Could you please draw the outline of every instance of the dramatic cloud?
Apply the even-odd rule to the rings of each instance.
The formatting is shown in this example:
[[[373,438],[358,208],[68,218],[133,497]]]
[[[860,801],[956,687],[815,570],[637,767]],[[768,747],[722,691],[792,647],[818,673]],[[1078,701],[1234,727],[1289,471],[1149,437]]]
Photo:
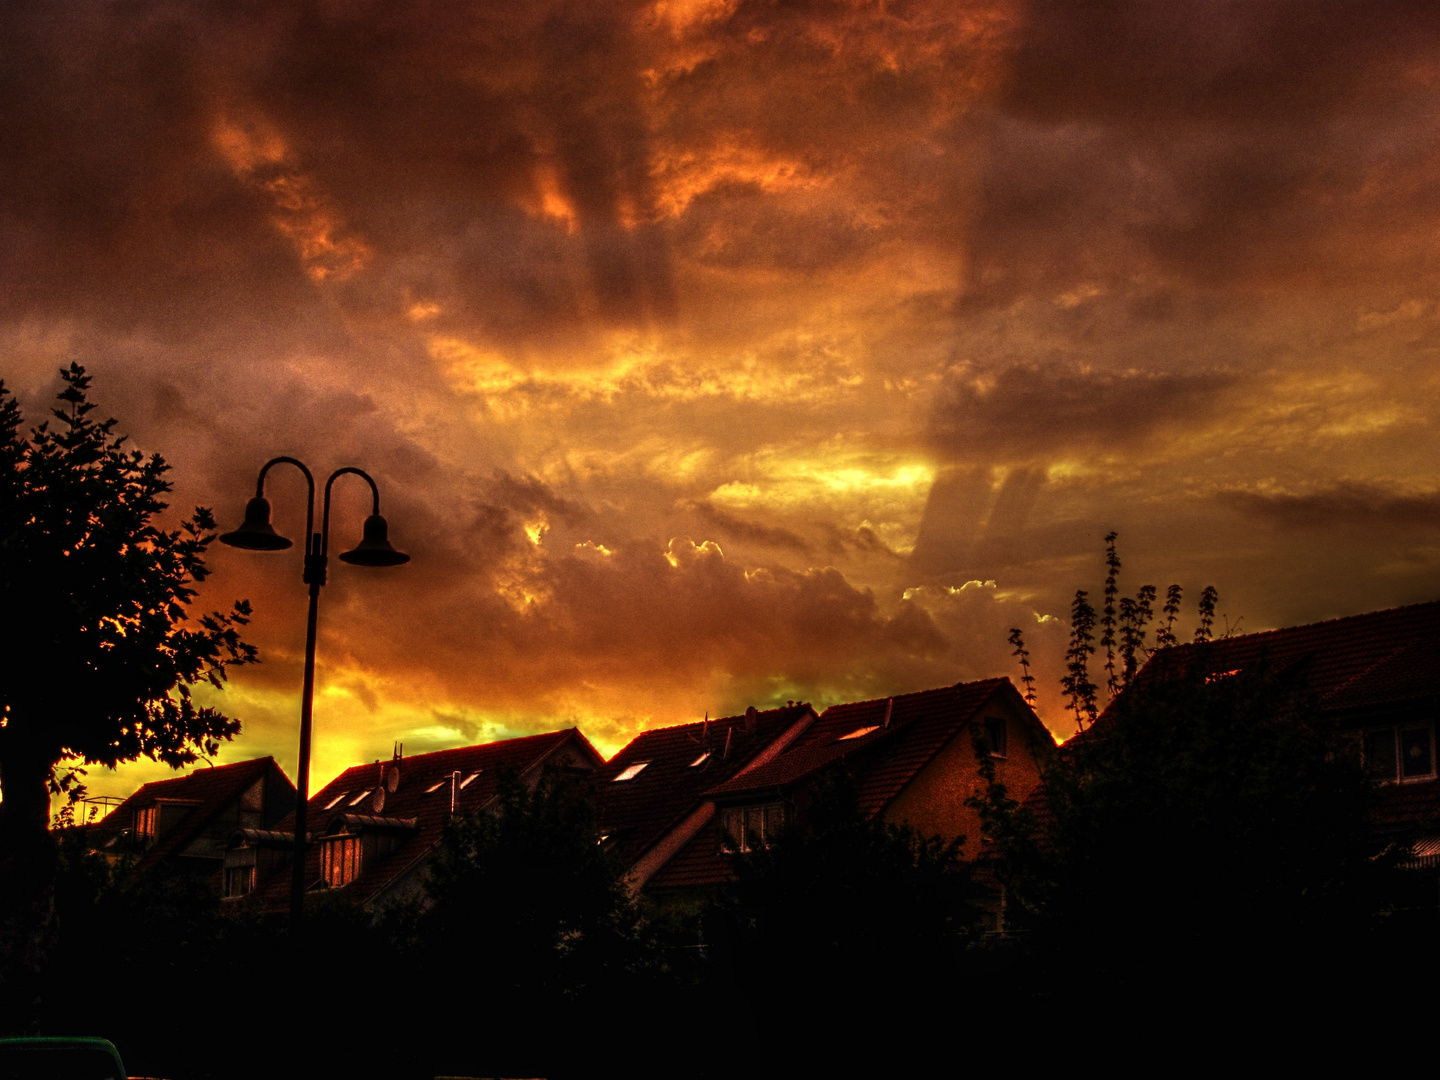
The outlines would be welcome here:
[[[609,750],[641,727],[794,698],[825,702],[1016,671],[1004,635],[1027,627],[1054,729],[1069,732],[1053,696],[1069,594],[1099,582],[1101,536],[1120,529],[1127,580],[1220,586],[1223,612],[1252,629],[1434,596],[1440,576],[1433,507],[1440,322],[1435,238],[1440,219],[1440,20],[1430,4],[937,2],[682,0],[456,5],[393,3],[92,4],[25,0],[1,11],[0,372],[34,420],[43,415],[58,365],[79,358],[123,430],[173,462],[177,502],[237,516],[263,460],[294,453],[322,472],[354,463],[376,475],[394,539],[415,561],[385,574],[336,565],[323,602],[316,780],[365,757],[577,723]],[[205,601],[251,597],[264,662],[217,697],[246,723],[228,758],[274,751],[290,768],[305,605],[297,559],[217,550]],[[365,511],[363,484],[337,486],[334,544],[347,548]],[[274,473],[277,527],[303,531],[299,476]],[[95,781],[125,791],[145,768]]]

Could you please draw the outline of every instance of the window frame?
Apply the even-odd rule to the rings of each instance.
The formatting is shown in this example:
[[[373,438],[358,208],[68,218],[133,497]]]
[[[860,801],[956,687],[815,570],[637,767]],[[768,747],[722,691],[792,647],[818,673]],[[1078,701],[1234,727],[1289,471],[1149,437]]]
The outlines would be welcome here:
[[[1388,776],[1376,776],[1377,782],[1387,785],[1399,785],[1428,782],[1437,779],[1436,740],[1435,724],[1433,720],[1419,719],[1411,721],[1369,726],[1360,730],[1360,741],[1362,762],[1368,770],[1370,766],[1367,760],[1366,745],[1372,736],[1385,732],[1389,732],[1392,748],[1393,772]],[[1428,736],[1430,769],[1427,773],[1413,776],[1405,776],[1405,763],[1401,740],[1403,732],[1423,729]]]
[[[159,810],[158,804],[153,804],[135,811],[134,828],[136,835],[150,839],[154,839],[158,833]]]
[[[750,841],[752,835],[757,837],[760,849],[768,849],[790,821],[790,808],[785,800],[725,807],[720,814],[720,823],[722,835],[722,852],[729,854],[743,854],[754,850]],[[759,815],[759,829],[750,828],[751,814]],[[737,836],[732,823],[738,814],[741,830]]]
[[[985,736],[988,756],[994,759],[1002,760],[1008,757],[1008,720],[1004,717],[984,717],[982,722]]]
[[[331,889],[343,888],[352,883],[364,872],[364,849],[361,837],[352,833],[325,838],[321,842],[320,858],[322,878]]]

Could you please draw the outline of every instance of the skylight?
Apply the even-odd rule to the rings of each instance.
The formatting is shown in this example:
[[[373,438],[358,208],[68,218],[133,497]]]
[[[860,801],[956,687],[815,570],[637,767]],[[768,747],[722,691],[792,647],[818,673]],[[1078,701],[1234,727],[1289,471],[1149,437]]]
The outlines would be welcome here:
[[[629,766],[619,774],[613,778],[614,782],[625,781],[633,779],[651,763],[648,761],[644,761]]]
[[[459,787],[463,789],[476,779],[480,775],[481,771],[477,770],[466,777],[461,781]]]
[[[351,793],[348,791],[342,791],[328,802],[324,807],[325,810],[329,810],[333,808]]]
[[[362,792],[349,801],[348,805],[353,807],[361,802],[370,796],[371,792],[367,791],[362,791]]]
[[[691,762],[689,767],[694,768],[704,763],[711,755],[709,751],[705,751],[698,756],[695,760]]]
[[[861,738],[879,729],[879,725],[872,725],[859,728],[839,737],[836,741],[840,741],[851,740]]]
[[[446,777],[427,788],[425,792],[427,794],[433,793],[449,783],[450,778]]]

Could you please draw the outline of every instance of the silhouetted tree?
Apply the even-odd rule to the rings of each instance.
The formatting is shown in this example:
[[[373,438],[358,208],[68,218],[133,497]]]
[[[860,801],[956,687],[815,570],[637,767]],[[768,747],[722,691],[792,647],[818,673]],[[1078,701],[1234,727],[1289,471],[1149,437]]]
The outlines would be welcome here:
[[[565,1062],[566,1048],[554,1039],[555,1023],[586,1029],[642,981],[652,960],[637,908],[616,867],[599,840],[593,810],[578,781],[547,778],[532,791],[512,775],[502,777],[495,807],[456,819],[448,826],[427,886],[434,905],[422,916],[419,931],[428,975],[420,1000],[427,1003],[425,1023],[440,1033],[439,1044],[460,1034],[471,1044],[450,1042],[445,1072],[460,1066],[554,1067]],[[477,1029],[475,1016],[487,1021]]]
[[[1088,591],[1078,589],[1071,604],[1071,632],[1066,654],[1066,673],[1060,681],[1079,729],[1094,721],[1100,713],[1099,688],[1090,677],[1089,660],[1097,651],[1094,630],[1100,626],[1099,646],[1105,655],[1107,701],[1111,701],[1128,686],[1151,653],[1178,644],[1173,625],[1179,614],[1182,592],[1180,585],[1169,586],[1164,607],[1165,623],[1156,628],[1154,649],[1146,646],[1147,625],[1153,620],[1157,588],[1143,584],[1132,598],[1120,594],[1118,579],[1122,565],[1118,555],[1116,531],[1106,535],[1104,600],[1099,614],[1090,603]],[[1211,640],[1218,593],[1212,585],[1204,588],[1197,608],[1201,619],[1193,638],[1196,643]],[[1033,703],[1028,662],[1029,657],[1020,628],[1012,628],[1008,639],[1022,665],[1022,679],[1027,685],[1026,700]]]
[[[1116,700],[1101,722],[1067,743],[1056,761],[1045,768],[1041,798],[1020,806],[995,784],[977,803],[997,844],[1009,890],[1009,923],[1041,936],[1067,979],[1123,993],[1133,985],[1155,994],[1188,993],[1187,979],[1212,987],[1211,972],[1315,973],[1376,926],[1390,894],[1394,859],[1366,823],[1374,790],[1355,753],[1315,705],[1300,675],[1276,676],[1262,666],[1217,678],[1206,671],[1203,648],[1183,670],[1142,678]]]
[[[252,662],[256,652],[239,637],[251,609],[246,603],[190,621],[186,612],[205,573],[204,553],[213,539],[211,514],[202,508],[170,531],[153,520],[166,509],[167,463],[126,448],[112,421],[95,422],[84,369],[74,364],[60,373],[65,385],[53,419],[23,435],[19,406],[0,383],[0,609],[0,768],[0,1015],[11,1030],[33,1027],[51,912],[56,853],[48,831],[50,795],[74,788],[84,764],[113,765],[145,756],[178,766],[210,753],[238,730],[238,722],[194,703],[190,688],[203,680],[219,685],[229,665]]]
[[[736,879],[708,921],[715,946],[731,953],[735,991],[728,995],[737,1029],[749,1011],[759,1036],[825,1029],[862,1001],[869,1031],[851,1032],[836,1044],[856,1051],[875,1036],[887,1045],[900,1024],[925,1029],[925,1020],[952,1014],[955,994],[968,992],[957,971],[967,945],[977,939],[978,912],[971,906],[969,873],[957,861],[964,838],[946,842],[863,813],[852,780],[841,772],[819,785],[803,819],[791,825],[767,848],[757,842],[733,860]],[[787,985],[796,989],[777,999],[776,992]],[[823,1050],[807,1043],[807,1053]]]
[[[1009,642],[1014,648],[1013,654],[1019,661],[1021,668],[1021,681],[1024,688],[1024,700],[1033,707],[1036,703],[1035,679],[1030,670],[1030,654],[1024,643],[1022,633],[1019,628],[1012,628],[1009,635]]]

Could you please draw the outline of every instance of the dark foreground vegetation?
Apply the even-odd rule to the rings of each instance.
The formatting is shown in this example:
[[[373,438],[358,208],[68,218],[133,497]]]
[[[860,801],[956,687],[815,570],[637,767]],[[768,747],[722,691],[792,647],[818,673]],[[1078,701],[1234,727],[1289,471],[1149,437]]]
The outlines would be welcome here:
[[[1204,1038],[1207,1048],[1327,1020],[1402,1013],[1413,998],[1413,973],[1435,950],[1434,880],[1398,868],[1403,851],[1374,838],[1363,818],[1374,788],[1332,733],[1315,730],[1301,691],[1263,673],[1210,682],[1184,673],[1144,693],[1058,759],[1047,777],[1048,807],[1017,806],[995,785],[983,797],[995,855],[974,866],[955,861],[956,848],[863,817],[843,775],[824,788],[805,821],[768,848],[736,859],[736,882],[722,894],[659,908],[632,899],[599,844],[582,787],[505,785],[498,812],[455,821],[432,872],[432,902],[367,914],[334,897],[317,902],[297,937],[284,920],[226,914],[205,886],[179,877],[138,880],[66,839],[58,888],[58,941],[48,966],[45,1030],[104,1034],[116,1042],[133,1072],[177,1078],[290,1075],[756,1075],[923,1060],[946,1042],[986,1033],[972,1053],[988,1058],[1003,1048],[991,1040],[1028,1040],[1026,1055],[1066,1053],[1068,1026],[1112,1022]],[[1007,934],[982,933],[973,901],[995,875],[1008,885]]]

